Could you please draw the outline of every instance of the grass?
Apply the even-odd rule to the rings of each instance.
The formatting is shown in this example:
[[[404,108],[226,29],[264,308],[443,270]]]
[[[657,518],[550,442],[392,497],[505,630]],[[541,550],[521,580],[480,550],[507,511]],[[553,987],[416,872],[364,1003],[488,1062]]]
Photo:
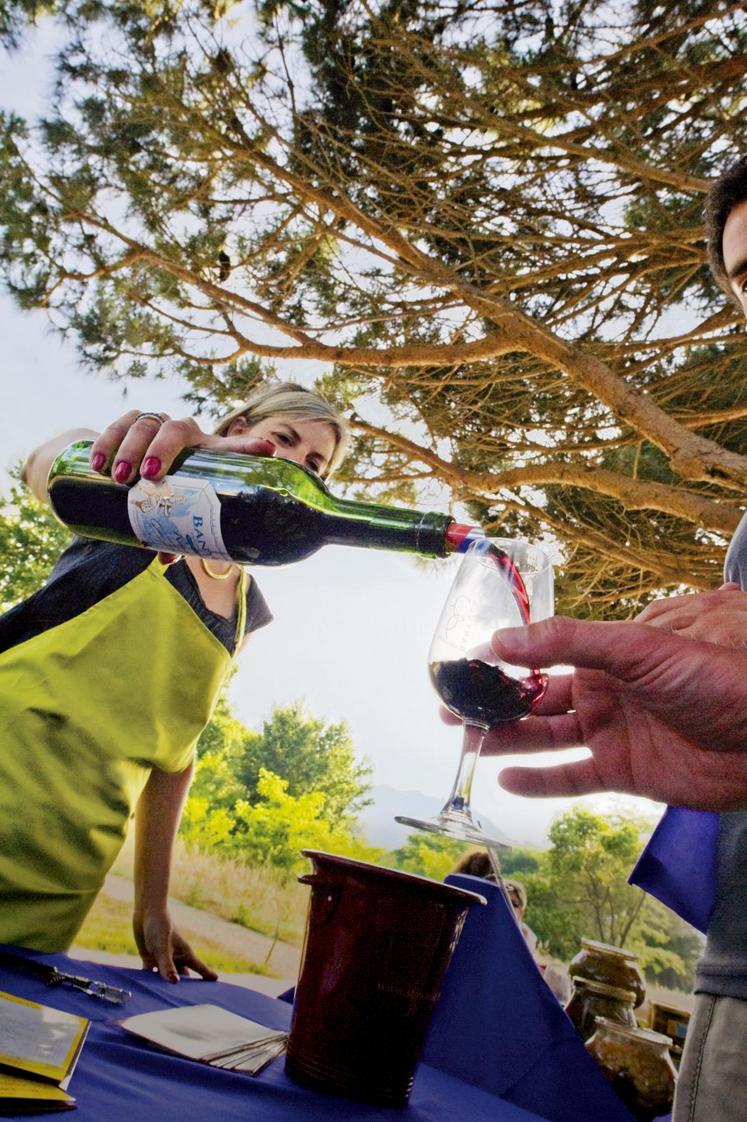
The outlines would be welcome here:
[[[102,892],[97,898],[82,927],[75,940],[76,945],[115,954],[137,955],[131,925],[132,909],[130,904],[112,899]]]
[[[299,947],[303,938],[309,890],[298,884],[295,875],[289,875],[271,867],[249,867],[237,861],[186,848],[181,841],[177,839],[173,860],[170,893],[177,900],[248,929]],[[121,852],[111,871],[122,876],[132,878],[132,846],[130,842]]]
[[[220,932],[203,933],[203,926],[194,921],[201,931],[190,930],[189,923],[180,919],[178,929],[200,956],[221,973],[256,973],[271,977],[294,977],[304,932],[309,889],[297,883],[296,876],[268,867],[251,868],[237,861],[189,849],[178,839],[174,852],[170,890],[170,897],[207,914],[237,925],[271,940],[266,953],[256,946],[246,947],[259,961],[242,956],[236,937],[222,937]],[[100,895],[75,941],[77,946],[118,954],[136,954],[131,928],[131,903],[114,899],[104,891]],[[132,880],[133,844],[130,838],[112,868],[114,874]]]
[[[98,897],[75,941],[76,946],[118,954],[137,955],[131,924],[132,908],[128,902],[116,900],[102,892]],[[243,957],[230,954],[220,942],[202,934],[190,930],[188,926],[181,924],[180,930],[199,956],[205,959],[218,973],[253,973],[273,977],[274,973],[264,965]]]

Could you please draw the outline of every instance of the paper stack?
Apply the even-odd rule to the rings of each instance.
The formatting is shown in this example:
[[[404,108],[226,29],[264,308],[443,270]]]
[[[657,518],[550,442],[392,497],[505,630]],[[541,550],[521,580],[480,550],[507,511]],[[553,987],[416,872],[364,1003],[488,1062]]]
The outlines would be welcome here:
[[[286,1048],[287,1033],[274,1030],[211,1004],[200,1005],[162,1010],[134,1016],[118,1022],[122,1028],[165,1049],[187,1058],[226,1070],[255,1074]]]

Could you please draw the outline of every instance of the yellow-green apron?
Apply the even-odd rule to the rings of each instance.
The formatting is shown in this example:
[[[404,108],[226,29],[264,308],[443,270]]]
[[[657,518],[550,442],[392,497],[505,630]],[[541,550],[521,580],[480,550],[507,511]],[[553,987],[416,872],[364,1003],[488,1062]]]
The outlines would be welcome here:
[[[169,772],[182,771],[190,764],[197,739],[209,719],[232,657],[165,576],[165,566],[156,558],[144,572],[81,614],[0,654],[0,702],[3,718],[0,746],[0,940],[46,951],[64,950],[71,944],[125,838],[134,807],[153,767]],[[245,612],[245,574],[239,583],[237,636],[243,636]]]

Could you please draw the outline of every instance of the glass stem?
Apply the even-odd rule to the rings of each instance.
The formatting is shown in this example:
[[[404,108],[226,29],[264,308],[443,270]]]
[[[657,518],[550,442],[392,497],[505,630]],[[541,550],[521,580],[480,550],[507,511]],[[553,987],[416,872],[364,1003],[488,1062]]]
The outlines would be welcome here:
[[[486,851],[491,867],[495,881],[499,887],[506,903],[510,914],[521,929],[521,925],[512,904],[503,876],[498,853],[496,849],[488,844],[486,847]]]
[[[477,762],[479,758],[485,731],[482,727],[465,723],[463,737],[461,759],[451,794],[441,813],[455,813],[463,815],[471,819],[471,791]]]

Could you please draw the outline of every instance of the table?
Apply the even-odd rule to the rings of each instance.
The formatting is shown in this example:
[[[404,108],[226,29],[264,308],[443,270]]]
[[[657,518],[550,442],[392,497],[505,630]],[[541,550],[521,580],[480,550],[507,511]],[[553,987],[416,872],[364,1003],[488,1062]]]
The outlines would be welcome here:
[[[158,1122],[166,1118],[186,1122],[322,1122],[516,1122],[545,1122],[542,1116],[505,1101],[426,1064],[420,1064],[410,1103],[405,1109],[380,1108],[317,1093],[297,1085],[285,1076],[283,1057],[276,1059],[256,1077],[221,1071],[165,1053],[119,1028],[117,1018],[167,1007],[210,1002],[279,1030],[288,1028],[292,1010],[287,1003],[247,989],[222,982],[211,983],[198,979],[184,979],[174,986],[150,972],[71,960],[63,954],[44,955],[6,946],[13,953],[130,990],[133,996],[123,1006],[115,1006],[64,987],[49,988],[40,980],[12,967],[0,967],[0,990],[88,1017],[93,1023],[68,1090],[78,1101],[74,1122]]]

